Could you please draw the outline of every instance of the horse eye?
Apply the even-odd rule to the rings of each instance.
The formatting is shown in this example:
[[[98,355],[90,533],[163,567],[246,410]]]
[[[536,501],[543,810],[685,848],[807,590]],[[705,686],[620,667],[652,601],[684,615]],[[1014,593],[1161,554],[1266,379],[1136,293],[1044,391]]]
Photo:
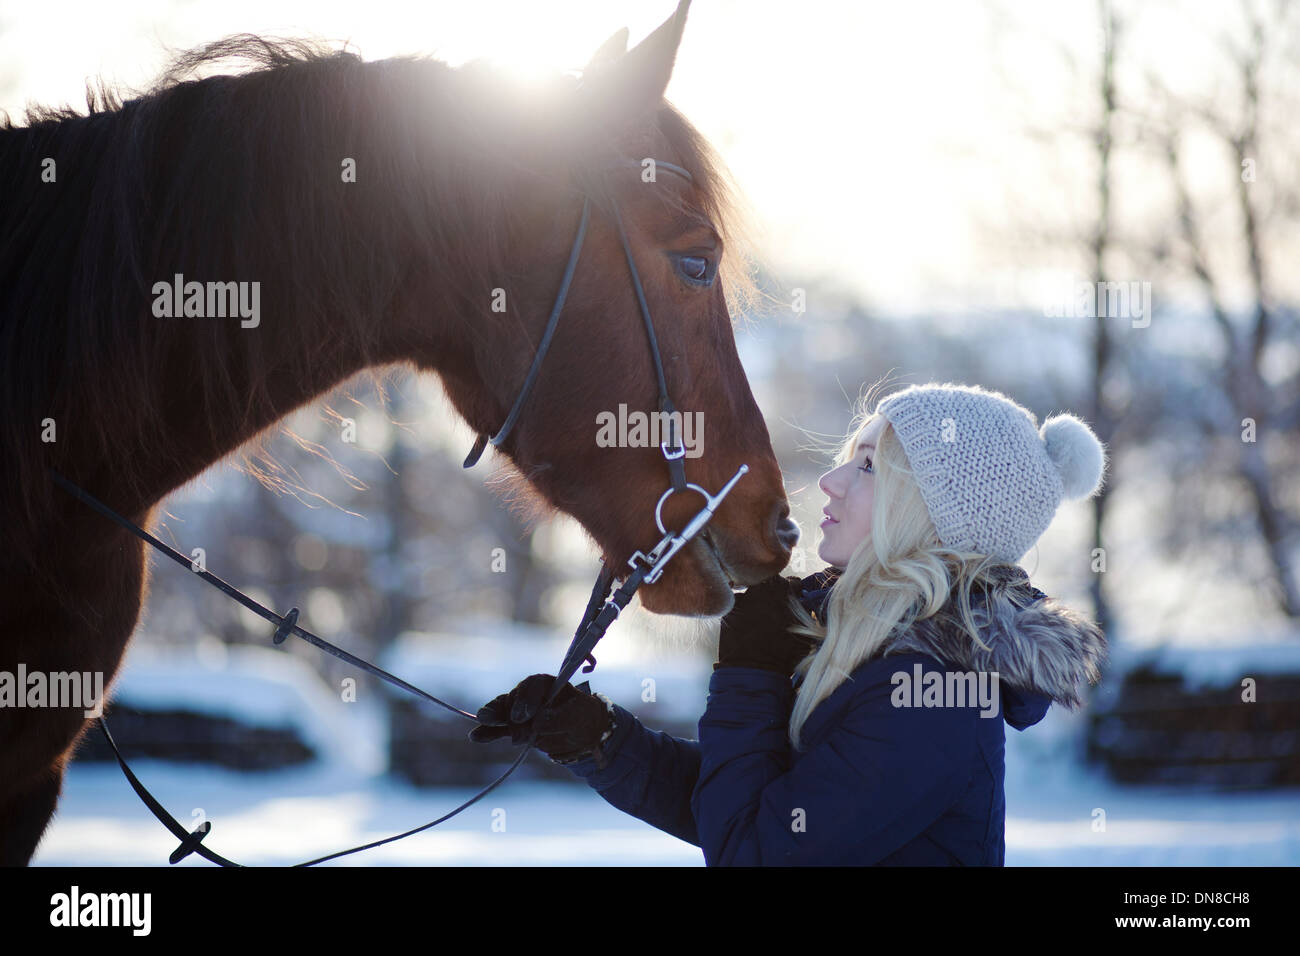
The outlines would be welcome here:
[[[682,274],[688,279],[695,282],[707,282],[710,278],[710,262],[708,258],[701,256],[680,256],[678,260],[678,267]]]

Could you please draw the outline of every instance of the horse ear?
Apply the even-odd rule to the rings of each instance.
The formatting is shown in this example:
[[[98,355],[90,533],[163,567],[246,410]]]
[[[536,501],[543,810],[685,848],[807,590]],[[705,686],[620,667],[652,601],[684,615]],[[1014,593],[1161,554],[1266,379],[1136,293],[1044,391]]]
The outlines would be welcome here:
[[[598,71],[585,86],[589,112],[602,119],[615,120],[632,116],[651,108],[661,101],[669,81],[682,35],[690,0],[680,0],[674,13],[639,44],[605,69]],[[597,54],[597,58],[611,49],[620,35],[625,45],[627,30],[622,30],[603,45]]]
[[[627,27],[623,27],[606,40],[595,52],[584,69],[584,73],[592,72],[601,67],[615,62],[626,54],[629,31]]]

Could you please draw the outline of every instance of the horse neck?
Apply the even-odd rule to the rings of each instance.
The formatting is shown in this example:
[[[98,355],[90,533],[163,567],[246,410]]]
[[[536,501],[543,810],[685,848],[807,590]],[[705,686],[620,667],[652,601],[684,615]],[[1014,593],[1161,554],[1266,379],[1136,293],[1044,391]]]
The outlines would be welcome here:
[[[498,416],[480,373],[481,325],[489,298],[485,261],[490,266],[500,226],[481,197],[509,194],[510,184],[495,182],[460,183],[443,168],[474,169],[451,153],[462,140],[459,116],[428,115],[418,151],[390,140],[407,120],[394,112],[417,109],[392,90],[389,76],[386,96],[356,97],[341,110],[337,85],[306,86],[281,118],[270,101],[259,126],[237,133],[216,127],[199,134],[198,150],[228,134],[258,156],[285,155],[284,166],[269,169],[236,152],[227,189],[213,195],[180,186],[192,157],[167,157],[181,172],[171,202],[162,201],[163,219],[185,237],[177,250],[161,235],[145,278],[152,289],[174,291],[178,269],[185,283],[236,282],[259,285],[259,318],[228,317],[148,316],[139,334],[160,333],[167,339],[140,371],[149,380],[143,396],[151,409],[122,410],[126,415],[145,413],[136,446],[144,472],[134,494],[141,506],[160,499],[285,416],[368,367],[407,360],[440,373],[455,407],[476,429]],[[409,205],[427,202],[432,222],[411,224]],[[204,233],[240,237],[234,249],[203,242]],[[351,66],[364,80],[380,75],[384,62]],[[358,164],[354,183],[343,177],[342,159],[350,157]],[[403,169],[389,155],[419,158],[420,168]],[[342,113],[353,126],[330,128]],[[439,178],[433,191],[427,184],[431,172]],[[216,124],[230,116],[217,111]],[[375,150],[356,146],[375,141]],[[256,82],[256,75],[234,82]]]

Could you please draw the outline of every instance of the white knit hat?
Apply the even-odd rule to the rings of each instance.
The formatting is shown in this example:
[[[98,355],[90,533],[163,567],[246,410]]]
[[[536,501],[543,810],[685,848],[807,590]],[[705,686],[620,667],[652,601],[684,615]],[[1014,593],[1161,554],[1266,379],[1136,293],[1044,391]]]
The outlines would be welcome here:
[[[1033,414],[1004,395],[974,386],[931,384],[906,388],[881,400],[876,411],[890,422],[902,445],[943,546],[986,554],[1008,563],[1017,563],[1049,526],[1062,499],[1089,498],[1100,490],[1106,463],[1105,449],[1089,427],[1071,414],[1050,416],[1040,429]]]

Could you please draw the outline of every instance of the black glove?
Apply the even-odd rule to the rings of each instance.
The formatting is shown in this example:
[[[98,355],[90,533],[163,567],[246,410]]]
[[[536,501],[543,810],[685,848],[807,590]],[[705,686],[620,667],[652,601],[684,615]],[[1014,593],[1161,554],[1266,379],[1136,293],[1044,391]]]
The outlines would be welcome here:
[[[570,762],[600,753],[599,748],[607,732],[612,729],[612,715],[603,700],[590,692],[589,681],[575,687],[567,682],[555,700],[544,711],[541,707],[555,680],[554,675],[536,674],[524,679],[509,693],[500,695],[479,709],[476,717],[481,724],[468,734],[471,741],[484,743],[509,735],[514,744],[526,743],[535,730],[538,736],[532,744],[558,762]]]
[[[791,598],[798,600],[804,581],[796,576],[782,577],[778,575],[751,586],[744,592],[735,596],[735,606],[721,621],[718,660],[713,669],[732,666],[750,667],[773,671],[786,676],[792,675],[796,666],[816,645],[812,638],[790,633],[787,629],[798,621],[789,605]]]

